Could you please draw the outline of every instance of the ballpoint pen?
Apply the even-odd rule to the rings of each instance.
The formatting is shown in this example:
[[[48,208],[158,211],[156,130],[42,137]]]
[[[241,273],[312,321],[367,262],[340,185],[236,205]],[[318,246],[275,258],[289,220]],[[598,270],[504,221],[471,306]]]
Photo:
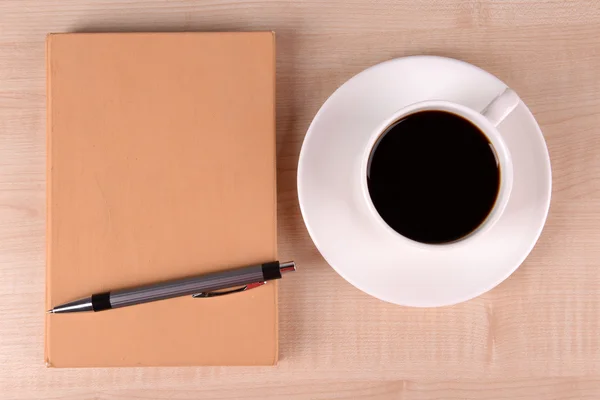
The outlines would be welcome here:
[[[98,311],[129,306],[183,296],[190,295],[197,298],[202,297],[211,297],[245,291],[263,285],[267,281],[281,278],[284,273],[296,271],[296,267],[293,261],[281,263],[277,261],[198,276],[142,286],[133,288],[94,294],[88,297],[57,306],[48,311],[48,313],[66,313],[92,311]],[[238,287],[225,292],[214,292],[220,290]]]

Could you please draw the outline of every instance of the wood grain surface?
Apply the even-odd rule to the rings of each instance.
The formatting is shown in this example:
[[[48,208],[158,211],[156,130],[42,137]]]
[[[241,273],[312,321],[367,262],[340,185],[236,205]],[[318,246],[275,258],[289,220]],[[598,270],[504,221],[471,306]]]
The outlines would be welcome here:
[[[1,0],[0,5],[0,399],[229,399],[240,398],[263,399],[600,399],[600,40],[600,4],[595,0],[332,0],[328,1],[238,0],[221,1],[115,0]],[[276,30],[278,51],[277,105],[280,257],[296,259],[301,271],[280,285],[280,364],[271,368],[173,368],[56,370],[43,366],[43,319],[45,240],[45,79],[44,42],[46,33],[72,31],[177,31]],[[343,82],[366,67],[391,58],[416,54],[433,54],[459,58],[487,69],[516,89],[538,119],[548,143],[554,174],[553,198],[547,226],[532,254],[515,274],[491,292],[465,304],[439,309],[411,309],[385,304],[353,288],[328,267],[311,242],[300,216],[296,195],[296,165],[304,133],[322,102]]]

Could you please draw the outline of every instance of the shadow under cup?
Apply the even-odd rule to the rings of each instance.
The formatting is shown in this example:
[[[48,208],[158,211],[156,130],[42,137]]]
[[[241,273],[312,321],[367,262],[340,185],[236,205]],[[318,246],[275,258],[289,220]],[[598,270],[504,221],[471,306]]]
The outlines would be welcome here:
[[[497,202],[501,183],[501,171],[498,154],[491,142],[482,129],[463,116],[444,110],[429,109],[414,112],[401,117],[382,131],[370,151],[366,172],[368,194],[376,212],[391,229],[408,239],[425,244],[447,244],[462,240],[478,230],[488,219]]]

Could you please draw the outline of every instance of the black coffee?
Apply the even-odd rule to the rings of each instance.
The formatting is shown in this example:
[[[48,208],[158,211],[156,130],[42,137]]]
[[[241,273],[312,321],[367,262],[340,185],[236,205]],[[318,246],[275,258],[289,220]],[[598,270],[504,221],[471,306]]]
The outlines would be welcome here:
[[[499,189],[500,173],[494,151],[486,136],[472,123],[459,116],[444,111],[422,111],[408,116],[391,126],[380,138],[373,148],[370,156],[367,173],[368,189],[375,208],[384,221],[398,233],[415,241],[432,244],[452,242],[471,233],[485,220],[494,206]]]

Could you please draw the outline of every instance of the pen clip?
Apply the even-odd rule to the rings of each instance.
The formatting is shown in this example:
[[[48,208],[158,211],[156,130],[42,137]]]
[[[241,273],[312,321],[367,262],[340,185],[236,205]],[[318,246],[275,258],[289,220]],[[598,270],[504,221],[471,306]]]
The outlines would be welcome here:
[[[197,293],[192,295],[193,298],[208,298],[221,296],[231,294],[243,292],[266,284],[266,281],[260,281],[262,282],[257,282],[242,286],[243,287],[228,290],[224,291],[204,292]]]

